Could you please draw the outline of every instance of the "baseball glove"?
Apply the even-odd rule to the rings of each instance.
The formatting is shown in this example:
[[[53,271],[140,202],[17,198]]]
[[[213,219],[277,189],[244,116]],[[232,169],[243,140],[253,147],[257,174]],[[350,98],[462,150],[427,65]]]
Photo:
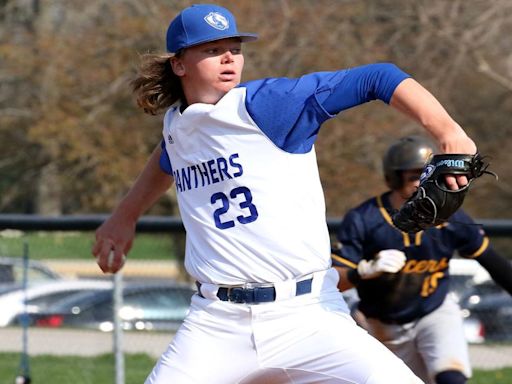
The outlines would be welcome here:
[[[497,174],[487,170],[489,165],[478,153],[474,155],[451,154],[434,155],[424,169],[420,179],[420,183],[417,191],[392,217],[394,225],[403,232],[415,233],[427,228],[438,225],[446,221],[461,206],[468,191],[470,184],[485,173],[494,175],[497,179]],[[466,175],[469,184],[457,190],[449,190],[444,183],[446,174],[459,175]]]

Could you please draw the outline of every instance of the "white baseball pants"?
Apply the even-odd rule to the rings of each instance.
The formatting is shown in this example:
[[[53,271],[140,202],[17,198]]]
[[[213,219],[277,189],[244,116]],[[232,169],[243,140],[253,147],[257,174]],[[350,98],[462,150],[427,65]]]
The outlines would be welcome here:
[[[231,303],[194,295],[189,314],[167,349],[163,354],[144,384],[235,384],[309,383],[364,384],[415,384],[422,383],[401,360],[354,322],[350,316],[342,295],[336,290],[337,272],[332,269],[314,276],[312,293],[268,303],[253,305]]]
[[[401,325],[385,324],[375,319],[367,319],[369,331],[405,362],[420,377],[428,384],[435,384],[435,375],[446,370],[457,370],[462,372],[466,377],[470,378],[472,374],[467,343],[465,339],[463,321],[459,306],[449,294],[440,307],[419,320]]]

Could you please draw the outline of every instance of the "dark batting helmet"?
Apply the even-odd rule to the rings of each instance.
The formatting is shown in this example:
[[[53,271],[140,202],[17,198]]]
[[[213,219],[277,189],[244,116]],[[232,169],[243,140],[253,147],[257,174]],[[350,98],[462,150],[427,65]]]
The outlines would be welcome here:
[[[422,169],[425,165],[430,156],[435,150],[434,144],[429,140],[420,136],[408,136],[400,139],[392,144],[388,149],[383,158],[383,167],[385,179],[389,187],[394,190],[402,187],[403,183],[401,171],[416,169]]]

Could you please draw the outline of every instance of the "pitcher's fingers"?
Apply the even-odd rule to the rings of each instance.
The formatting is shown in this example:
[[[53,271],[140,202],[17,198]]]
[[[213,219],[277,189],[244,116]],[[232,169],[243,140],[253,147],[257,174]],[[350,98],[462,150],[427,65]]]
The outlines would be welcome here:
[[[100,249],[97,253],[96,255],[96,259],[97,263],[102,271],[106,273],[110,272],[109,261],[111,252],[113,247],[112,243],[109,241],[104,241]],[[110,264],[112,264],[111,260]]]
[[[460,189],[468,184],[468,180],[466,176],[464,175],[456,175],[456,180],[459,187]]]
[[[128,241],[126,245],[124,247],[124,256],[128,254],[132,247],[133,242],[133,238],[132,240]]]
[[[446,186],[447,184],[448,189],[452,190],[456,190],[459,189],[459,186],[456,179],[453,175],[447,175],[445,178]]]
[[[103,239],[97,239],[96,242],[93,247],[92,253],[97,257],[100,255],[105,256],[103,257],[107,256],[109,251],[113,248],[113,242],[111,239],[105,238],[101,238]]]
[[[114,259],[115,253],[113,249],[111,249],[108,255],[107,260],[107,266],[110,271],[112,268],[113,262],[114,264]]]
[[[111,268],[110,269],[111,273],[116,273],[123,268],[124,265],[126,260],[126,256],[123,254],[121,254],[121,258],[120,259],[114,258],[114,261]]]
[[[97,239],[93,245],[91,251],[92,255],[96,258],[100,251],[104,241],[103,240],[99,240]]]
[[[109,255],[109,260],[108,265],[110,272],[115,273],[121,269],[123,265],[125,260],[125,256],[123,252],[119,249],[121,248],[116,248],[115,250],[111,250],[110,254]]]

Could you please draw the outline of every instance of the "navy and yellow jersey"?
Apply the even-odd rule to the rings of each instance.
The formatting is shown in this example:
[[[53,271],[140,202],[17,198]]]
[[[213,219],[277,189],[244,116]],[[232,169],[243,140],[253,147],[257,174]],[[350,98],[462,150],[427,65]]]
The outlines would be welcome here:
[[[351,268],[355,268],[362,259],[371,260],[380,250],[397,249],[406,253],[407,261],[402,270],[396,274],[386,274],[374,279],[363,280],[356,286],[360,298],[359,309],[367,316],[394,323],[405,323],[424,316],[441,305],[449,290],[449,261],[456,250],[461,257],[476,258],[486,251],[489,241],[482,228],[478,225],[462,210],[458,210],[446,223],[414,234],[403,233],[393,225],[390,215],[392,210],[389,200],[390,191],[382,195],[368,200],[346,214],[337,233],[341,248],[332,255],[333,265]]]

